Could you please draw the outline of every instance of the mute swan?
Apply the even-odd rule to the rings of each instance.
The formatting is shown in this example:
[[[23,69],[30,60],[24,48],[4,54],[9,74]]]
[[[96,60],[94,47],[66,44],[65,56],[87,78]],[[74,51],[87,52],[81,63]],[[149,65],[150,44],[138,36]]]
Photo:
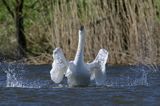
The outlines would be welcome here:
[[[97,86],[98,85],[103,85],[105,82],[106,78],[105,65],[107,61],[108,57],[108,53],[107,50],[103,49],[100,49],[98,54],[93,62],[89,63],[84,63],[84,55],[85,37],[85,33],[84,26],[81,26],[80,30],[79,31],[79,39],[78,46],[75,58],[74,60],[69,62],[66,60],[62,51],[61,48],[57,48],[53,51],[53,55],[54,61],[52,64],[52,68],[50,72],[51,78],[55,83],[59,83],[63,80],[64,74],[67,78],[68,85],[72,87],[77,86],[88,86],[90,82],[90,80],[95,80]]]

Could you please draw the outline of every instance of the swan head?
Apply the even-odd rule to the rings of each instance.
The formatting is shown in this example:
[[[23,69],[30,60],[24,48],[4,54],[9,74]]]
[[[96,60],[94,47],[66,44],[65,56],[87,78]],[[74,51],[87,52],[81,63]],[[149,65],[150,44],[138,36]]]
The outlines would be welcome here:
[[[80,31],[83,31],[84,30],[84,26],[82,25],[81,24]]]
[[[84,36],[85,34],[85,29],[83,25],[82,24],[79,30],[79,36]]]

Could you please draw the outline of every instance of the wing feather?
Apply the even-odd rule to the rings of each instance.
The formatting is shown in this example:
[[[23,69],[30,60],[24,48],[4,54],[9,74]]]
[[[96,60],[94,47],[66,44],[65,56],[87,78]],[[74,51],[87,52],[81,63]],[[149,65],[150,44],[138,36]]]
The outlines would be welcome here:
[[[90,80],[91,78],[91,80],[95,80],[95,81],[97,85],[101,85],[104,84],[105,80],[106,82],[106,63],[108,58],[108,54],[107,50],[103,49],[100,49],[98,54],[95,59],[92,63],[88,63],[87,65],[91,74]]]
[[[50,72],[51,78],[55,83],[60,83],[63,79],[65,73],[66,73],[68,66],[68,62],[67,62],[61,49],[60,48],[56,48],[53,52],[53,56],[54,60],[52,64],[52,68]]]

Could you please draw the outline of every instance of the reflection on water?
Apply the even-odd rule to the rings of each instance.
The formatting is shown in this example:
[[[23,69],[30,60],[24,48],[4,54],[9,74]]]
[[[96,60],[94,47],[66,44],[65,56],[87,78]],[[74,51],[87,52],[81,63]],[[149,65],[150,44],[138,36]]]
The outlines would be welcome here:
[[[160,85],[159,81],[160,79],[160,75],[159,71],[153,73],[150,69],[143,66],[111,66],[107,67],[107,77],[106,84],[103,86],[97,87],[93,81],[89,87],[79,88],[80,87],[72,88],[68,88],[67,85],[66,79],[63,80],[61,84],[54,84],[50,79],[49,70],[50,72],[51,66],[49,65],[43,65],[37,66],[33,65],[13,64],[4,64],[0,66],[0,105],[9,105],[13,104],[17,105],[54,105],[52,104],[59,105],[159,105],[158,100],[160,100]]]

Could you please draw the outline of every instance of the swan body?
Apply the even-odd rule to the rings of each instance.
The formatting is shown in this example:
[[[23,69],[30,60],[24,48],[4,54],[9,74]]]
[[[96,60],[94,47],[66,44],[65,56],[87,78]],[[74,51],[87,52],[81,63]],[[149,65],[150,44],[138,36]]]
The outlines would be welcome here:
[[[52,65],[52,68],[50,72],[51,78],[55,83],[59,83],[63,80],[64,74],[66,78],[67,76],[67,81],[69,86],[71,87],[78,86],[88,86],[90,82],[90,80],[95,80],[97,86],[98,85],[102,85],[105,83],[106,77],[106,72],[105,65],[107,61],[108,57],[108,53],[107,50],[101,48],[97,56],[93,62],[89,63],[84,63],[84,55],[85,37],[85,31],[83,26],[82,25],[79,31],[79,37],[78,46],[75,58],[73,61],[67,62],[61,49],[60,48],[56,48],[53,52],[53,55],[54,61]]]
[[[75,86],[73,87],[80,86],[88,86],[90,82],[90,74],[88,69],[86,68],[84,64],[78,65],[80,64],[75,64],[74,61],[72,61],[69,63],[69,67],[68,67],[66,75],[65,75],[67,78],[68,85],[72,87]]]

